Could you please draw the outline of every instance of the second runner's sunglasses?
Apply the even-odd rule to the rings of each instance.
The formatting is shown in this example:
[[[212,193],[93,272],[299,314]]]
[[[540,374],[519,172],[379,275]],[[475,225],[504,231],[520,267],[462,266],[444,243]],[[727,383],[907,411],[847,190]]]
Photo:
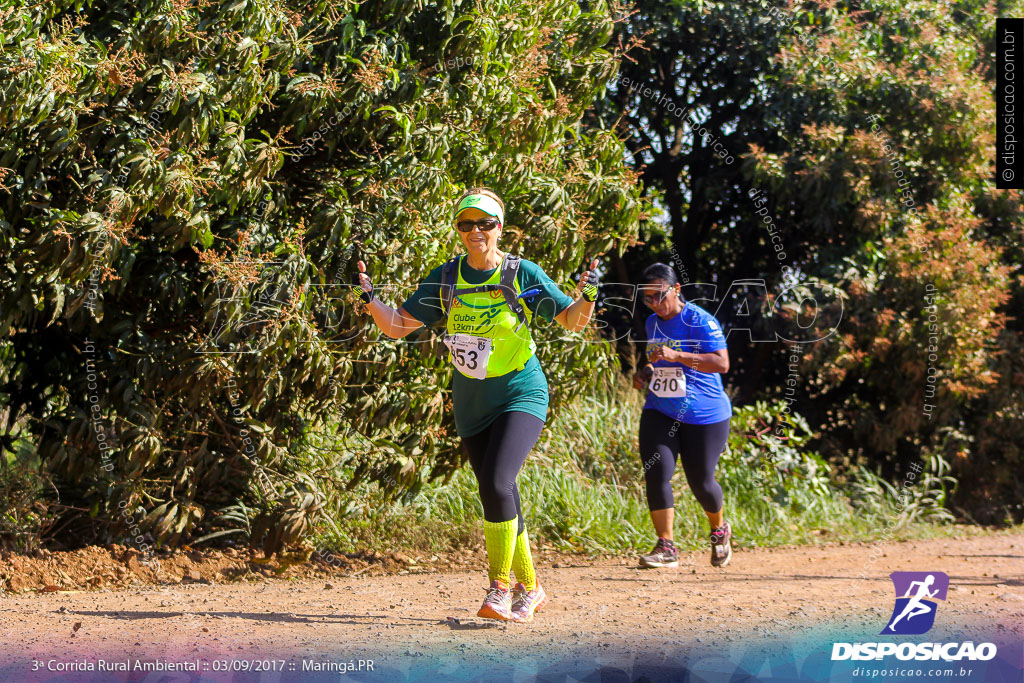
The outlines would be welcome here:
[[[472,232],[474,227],[479,227],[481,231],[490,231],[498,227],[500,224],[498,220],[494,218],[486,218],[478,221],[462,220],[457,222],[457,229],[461,232]]]
[[[643,294],[642,297],[643,302],[648,305],[655,304],[660,304],[668,295],[671,289],[664,289],[666,290],[657,291],[651,294]]]

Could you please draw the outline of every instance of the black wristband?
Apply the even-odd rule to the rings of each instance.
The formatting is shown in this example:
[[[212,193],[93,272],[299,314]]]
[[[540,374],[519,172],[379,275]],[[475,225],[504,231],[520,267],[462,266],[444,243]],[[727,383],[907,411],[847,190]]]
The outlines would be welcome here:
[[[599,280],[598,275],[595,271],[589,271],[587,279],[584,281],[584,285],[582,289],[582,297],[589,302],[593,302],[596,300],[598,293],[598,284]]]

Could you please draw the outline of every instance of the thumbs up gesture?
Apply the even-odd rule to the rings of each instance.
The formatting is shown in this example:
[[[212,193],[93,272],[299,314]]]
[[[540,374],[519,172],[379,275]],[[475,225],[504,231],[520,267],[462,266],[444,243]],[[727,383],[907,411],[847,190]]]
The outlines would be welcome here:
[[[598,261],[595,257],[591,261],[587,269],[581,276],[580,281],[582,285],[582,297],[589,302],[593,302],[596,300],[598,291],[599,277],[596,270],[598,266]]]
[[[375,296],[373,285],[368,275],[365,263],[361,259],[357,264],[358,271],[356,280],[356,284],[360,285],[362,289],[360,295],[364,302],[368,304],[372,301]]]

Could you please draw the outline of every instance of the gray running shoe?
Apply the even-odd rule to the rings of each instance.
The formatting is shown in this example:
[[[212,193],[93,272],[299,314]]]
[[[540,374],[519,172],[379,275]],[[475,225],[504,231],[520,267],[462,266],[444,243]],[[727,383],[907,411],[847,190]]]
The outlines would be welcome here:
[[[721,567],[725,566],[729,563],[732,554],[731,543],[731,529],[728,522],[724,522],[722,526],[712,530],[710,534],[711,550],[711,564],[715,567]]]
[[[478,617],[500,620],[507,620],[511,619],[512,595],[507,586],[502,582],[494,579],[487,590],[487,594],[480,609],[477,614]]]
[[[660,537],[651,553],[640,557],[640,566],[649,568],[672,567],[678,567],[678,551],[671,540]]]
[[[535,612],[539,610],[548,600],[545,592],[538,582],[534,590],[528,591],[522,583],[518,583],[513,590],[513,596],[511,620],[522,623],[528,623],[533,621]]]

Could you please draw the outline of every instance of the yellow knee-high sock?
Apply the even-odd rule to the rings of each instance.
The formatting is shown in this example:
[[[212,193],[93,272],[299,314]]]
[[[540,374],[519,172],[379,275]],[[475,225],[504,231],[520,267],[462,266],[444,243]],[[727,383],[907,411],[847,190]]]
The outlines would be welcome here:
[[[536,587],[536,579],[529,541],[526,529],[524,528],[523,532],[517,536],[515,543],[515,549],[512,561],[512,568],[518,582],[522,583],[527,590],[534,590]]]
[[[489,581],[500,580],[507,586],[510,586],[510,571],[515,550],[518,519],[514,518],[505,522],[496,523],[483,521],[489,565]]]

